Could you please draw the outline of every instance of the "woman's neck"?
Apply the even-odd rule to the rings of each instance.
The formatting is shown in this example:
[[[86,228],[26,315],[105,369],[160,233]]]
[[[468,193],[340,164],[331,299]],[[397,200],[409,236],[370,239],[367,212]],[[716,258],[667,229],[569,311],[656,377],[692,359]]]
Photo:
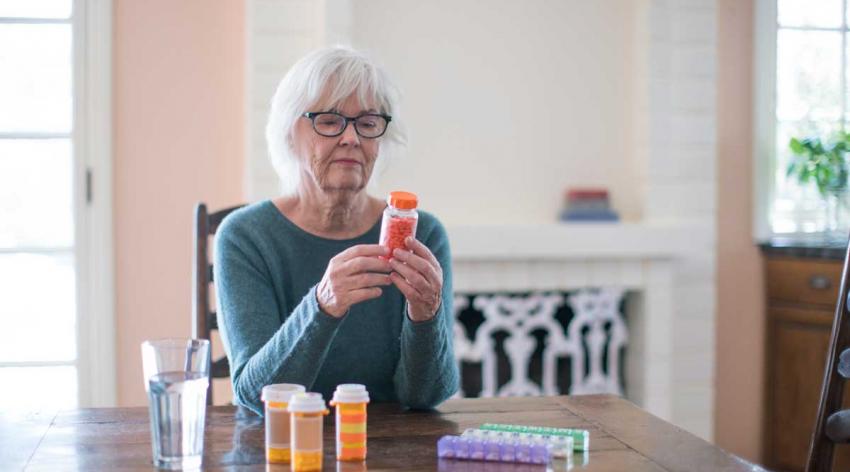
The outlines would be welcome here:
[[[371,197],[363,191],[353,192],[348,191],[332,192],[311,192],[302,190],[292,196],[279,198],[273,201],[280,211],[298,226],[310,233],[332,239],[349,239],[365,233],[375,223],[383,205],[379,200]]]

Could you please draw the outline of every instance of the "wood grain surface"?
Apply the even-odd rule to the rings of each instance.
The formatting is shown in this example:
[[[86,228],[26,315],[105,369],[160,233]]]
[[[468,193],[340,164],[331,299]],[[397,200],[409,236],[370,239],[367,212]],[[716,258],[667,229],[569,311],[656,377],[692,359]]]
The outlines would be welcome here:
[[[486,422],[589,429],[591,437],[589,453],[574,455],[570,470],[597,471],[750,471],[762,469],[734,456],[685,431],[649,414],[626,400],[610,395],[530,397],[449,400],[434,411],[406,411],[394,404],[372,404],[368,410],[368,460],[362,464],[337,463],[334,457],[333,414],[326,417],[324,470],[347,472],[394,470],[419,471],[498,472],[545,471],[547,467],[452,460],[437,461],[436,440],[444,434],[456,434]],[[114,408],[109,409],[81,409],[50,414],[42,412],[25,415],[0,414],[0,470],[152,470],[148,408]],[[264,426],[262,418],[232,406],[208,407],[203,470],[252,471],[287,471],[289,467],[266,465],[264,453]]]

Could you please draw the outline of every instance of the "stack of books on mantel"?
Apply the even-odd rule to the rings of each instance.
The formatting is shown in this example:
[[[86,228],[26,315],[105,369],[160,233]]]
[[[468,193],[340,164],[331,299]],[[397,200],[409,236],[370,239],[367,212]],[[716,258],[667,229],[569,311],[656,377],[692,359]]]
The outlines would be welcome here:
[[[581,188],[579,189],[571,189],[566,192],[566,205],[560,216],[561,221],[580,222],[614,222],[619,221],[619,217],[617,213],[610,208],[609,196],[607,189],[597,188]]]

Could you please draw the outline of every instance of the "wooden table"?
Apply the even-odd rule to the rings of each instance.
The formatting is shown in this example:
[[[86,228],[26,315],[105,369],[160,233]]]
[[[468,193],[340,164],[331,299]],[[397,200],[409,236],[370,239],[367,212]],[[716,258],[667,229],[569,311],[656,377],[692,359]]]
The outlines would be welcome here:
[[[335,463],[332,414],[325,419],[325,469],[338,471],[421,470],[460,471],[545,471],[546,467],[466,461],[437,461],[436,442],[441,435],[458,433],[486,422],[491,422],[589,429],[591,436],[589,454],[574,456],[573,470],[602,471],[751,471],[762,470],[642,410],[626,400],[610,395],[504,398],[451,400],[432,412],[404,411],[396,405],[374,404],[369,407],[368,432],[368,462],[364,465]],[[147,408],[108,408],[65,411],[56,414],[0,415],[0,470],[151,470],[151,450]],[[266,466],[264,456],[264,431],[262,419],[230,406],[211,407],[206,416],[204,470],[290,470],[284,466]]]

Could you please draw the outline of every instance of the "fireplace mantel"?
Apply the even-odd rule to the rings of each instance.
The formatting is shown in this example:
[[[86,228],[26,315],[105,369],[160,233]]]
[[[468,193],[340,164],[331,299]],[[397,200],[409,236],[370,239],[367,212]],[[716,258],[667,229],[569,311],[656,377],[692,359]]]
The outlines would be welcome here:
[[[489,225],[468,226],[456,225],[447,226],[454,259],[467,261],[482,260],[492,261],[527,260],[602,259],[612,258],[621,259],[665,259],[673,258],[692,249],[694,235],[708,231],[702,224],[626,223],[548,223],[543,224]]]
[[[607,287],[622,288],[633,294],[629,307],[629,353],[626,365],[627,397],[663,419],[671,419],[678,386],[673,381],[674,340],[672,327],[673,321],[674,270],[678,259],[696,246],[713,241],[713,237],[698,226],[633,223],[609,224],[563,224],[476,226],[451,226],[447,228],[452,246],[454,274],[454,289],[458,293],[503,292],[519,292]]]

